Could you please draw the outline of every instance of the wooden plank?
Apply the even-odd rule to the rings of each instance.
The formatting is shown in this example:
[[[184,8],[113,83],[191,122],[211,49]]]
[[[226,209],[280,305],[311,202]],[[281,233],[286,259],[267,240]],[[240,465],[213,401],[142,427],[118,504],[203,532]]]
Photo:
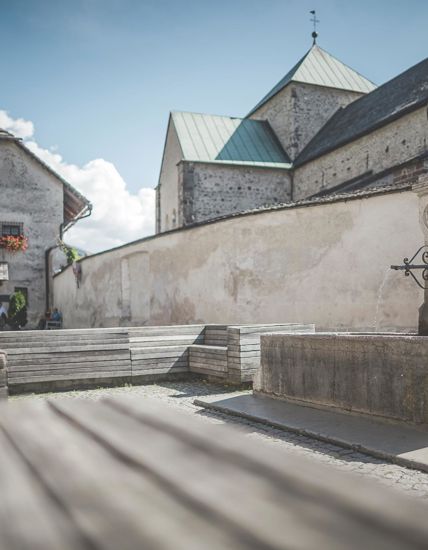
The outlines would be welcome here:
[[[204,333],[205,328],[204,325],[187,325],[183,326],[163,327],[145,327],[141,329],[139,328],[129,328],[129,337],[132,338],[139,336],[158,336],[165,335],[167,336],[177,334],[184,334],[182,335],[190,334],[196,337]]]
[[[163,366],[160,368],[156,368],[150,369],[146,368],[139,370],[133,371],[133,378],[143,376],[145,375],[150,376],[156,375],[167,374],[172,373],[170,374],[189,373],[187,366]]]
[[[1,496],[0,509],[0,547],[4,550],[77,550],[87,548],[85,543],[80,534],[75,528],[71,519],[43,489],[36,478],[29,469],[25,461],[11,444],[4,434],[0,431],[0,492]]]
[[[171,358],[175,357],[178,358],[186,358],[188,355],[187,351],[183,351],[169,350],[168,349],[164,351],[155,351],[144,353],[136,352],[138,353],[132,353],[131,357],[132,361],[140,359],[146,359],[150,358],[152,359]]]
[[[390,494],[394,502],[380,498],[370,483],[364,484],[357,478],[351,481],[334,470],[330,471],[303,461],[302,457],[285,461],[282,453],[274,454],[264,446],[252,445],[234,432],[226,435],[224,430],[210,430],[211,426],[194,426],[189,417],[186,421],[177,414],[156,407],[149,414],[141,404],[122,399],[119,407],[109,400],[111,407],[124,413],[120,418],[87,402],[78,408],[68,401],[57,401],[52,405],[73,422],[98,440],[107,449],[111,449],[140,470],[148,473],[193,504],[196,510],[201,510],[216,523],[220,517],[224,531],[233,533],[246,542],[248,548],[285,548],[289,547],[310,548],[375,548],[379,550],[407,548],[407,544],[424,547],[428,531],[420,504],[409,500],[412,510],[403,521],[404,512],[401,499]],[[152,445],[144,445],[143,441],[151,441]],[[130,413],[137,422],[131,423]]]
[[[99,353],[91,354],[63,355],[52,354],[46,358],[36,359],[30,356],[29,359],[22,359],[11,361],[9,363],[9,368],[15,369],[24,369],[28,367],[35,367],[53,364],[53,365],[57,364],[86,363],[97,363],[105,361],[130,361],[129,353],[117,353],[111,354],[107,351],[105,354]]]
[[[129,350],[129,344],[125,342],[121,344],[103,344],[95,345],[81,346],[79,351],[86,352],[92,351],[123,350]],[[33,354],[36,356],[40,356],[51,353],[49,348],[21,348],[10,350],[8,350],[8,357],[12,358],[16,356],[23,355],[29,353]],[[61,346],[59,350],[56,351],[56,353],[74,353],[80,348],[75,346]]]
[[[61,366],[55,365],[48,368],[43,368],[22,370],[10,370],[8,374],[9,381],[23,376],[41,376],[58,373],[58,374],[71,372],[75,373],[84,372],[98,372],[103,371],[107,372],[117,370],[125,370],[131,368],[130,363],[118,362],[107,363],[101,363],[94,367],[93,364],[89,365],[85,364],[59,365]]]
[[[143,359],[132,359],[132,365],[148,365],[166,363],[182,363],[187,365],[189,361],[188,357],[180,355],[176,357],[147,357]]]
[[[229,343],[227,347],[228,348],[228,352],[233,351],[233,352],[250,351],[260,351],[260,345],[259,343],[255,343],[239,345]]]
[[[218,373],[220,377],[220,375],[226,375],[228,371],[227,368],[215,366],[207,364],[201,363],[197,363],[189,365],[189,368],[190,372],[195,373],[203,372],[204,373],[214,374]]]
[[[69,374],[54,374],[56,375],[44,374],[39,376],[35,375],[18,377],[9,380],[9,386],[11,387],[25,384],[36,383],[44,384],[48,382],[61,381],[98,380],[118,378],[131,378],[131,370],[124,370],[120,371],[94,371],[87,373],[76,373],[70,370]]]
[[[28,350],[41,348],[45,349],[49,349],[61,347],[78,347],[83,348],[86,346],[94,345],[98,346],[106,344],[108,345],[117,344],[123,344],[128,345],[127,340],[125,339],[112,338],[108,340],[86,339],[87,340],[65,340],[57,341],[56,339],[44,342],[28,342],[26,346],[23,342],[12,344],[7,344],[8,353],[10,353],[16,349]]]
[[[251,350],[245,351],[243,350],[239,352],[228,350],[227,355],[229,357],[236,357],[240,358],[251,357],[260,357],[260,350]]]
[[[167,487],[160,478],[123,462],[119,456],[107,448],[87,431],[61,415],[53,414],[48,410],[39,410],[32,423],[25,422],[29,414],[33,413],[33,407],[26,407],[17,412],[15,418],[10,413],[5,420],[2,414],[1,422],[46,489],[68,513],[72,517],[76,532],[89,541],[84,550],[131,550],[148,549],[207,550],[255,548],[253,544],[248,546],[234,533],[227,532],[219,520],[209,515],[203,510],[199,511],[180,494]],[[24,528],[28,532],[33,532],[31,522]],[[140,434],[139,443],[146,445]],[[43,428],[43,439],[38,435]],[[63,546],[58,545],[56,550],[63,550]],[[2,550],[13,550],[2,546]]]
[[[227,352],[227,347],[225,346],[218,346],[198,345],[191,345],[188,350],[192,353],[196,352],[207,353],[222,355],[226,354]]]
[[[198,367],[191,370],[192,374],[200,374],[202,375],[225,379],[227,378],[227,373],[223,371],[215,370],[210,369],[201,367]]]
[[[23,402],[0,408],[0,450],[5,447],[1,438],[4,433],[16,452],[4,469],[4,455],[0,452],[0,545],[1,550],[118,550],[160,549],[165,550],[283,550],[288,549],[355,550],[363,548],[379,550],[413,550],[425,548],[428,539],[427,506],[423,501],[411,500],[366,481],[279,451],[243,437],[234,430],[203,423],[166,407],[152,406],[147,400],[109,399],[103,403],[86,400],[53,400],[49,405],[44,402]],[[65,540],[49,539],[47,530],[59,531]],[[71,523],[75,540],[66,537],[66,529]]]
[[[153,337],[145,339],[131,339],[130,344],[131,349],[141,348],[146,347],[158,347],[176,345],[189,345],[195,343],[203,343],[203,338],[187,338],[183,336],[167,337],[166,339],[165,337]]]
[[[203,364],[210,365],[211,365],[215,368],[227,369],[228,364],[226,360],[225,361],[221,361],[209,358],[210,357],[196,357],[190,356],[189,361],[189,365]]]

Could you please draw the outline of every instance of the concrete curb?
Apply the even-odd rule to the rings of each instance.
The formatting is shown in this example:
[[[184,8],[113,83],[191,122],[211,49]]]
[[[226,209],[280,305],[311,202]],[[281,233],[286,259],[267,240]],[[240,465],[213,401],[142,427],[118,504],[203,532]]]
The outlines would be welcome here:
[[[248,395],[219,401],[212,401],[198,399],[194,400],[195,405],[224,414],[238,417],[275,428],[309,437],[359,452],[409,468],[420,470],[428,473],[428,434],[410,426],[403,426],[332,411],[327,411],[267,398]],[[404,442],[415,450],[404,453],[398,452],[399,447]],[[324,423],[325,429],[315,429],[312,417]],[[349,435],[345,437],[339,433],[347,424],[349,425]],[[284,407],[284,416],[278,415],[278,407]],[[366,437],[361,434],[361,430],[369,432]],[[370,440],[379,440],[379,445],[373,444]],[[338,419],[342,429],[337,430]],[[261,404],[262,406],[257,414],[257,406]],[[250,413],[250,407],[256,410]]]

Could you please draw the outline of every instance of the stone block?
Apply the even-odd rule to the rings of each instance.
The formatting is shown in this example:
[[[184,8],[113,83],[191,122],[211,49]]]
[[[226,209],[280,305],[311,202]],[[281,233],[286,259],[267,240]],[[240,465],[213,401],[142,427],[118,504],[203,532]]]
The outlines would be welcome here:
[[[402,421],[428,425],[428,338],[419,336],[389,335],[335,334],[319,333],[306,335],[286,334],[262,335],[261,340],[261,368],[255,380],[255,391],[262,394],[306,402],[318,406],[325,406]]]

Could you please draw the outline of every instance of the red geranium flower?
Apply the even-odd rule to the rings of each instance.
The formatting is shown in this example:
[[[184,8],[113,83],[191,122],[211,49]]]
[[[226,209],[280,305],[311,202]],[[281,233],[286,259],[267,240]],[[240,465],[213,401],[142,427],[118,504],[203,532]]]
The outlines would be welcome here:
[[[5,249],[9,252],[14,252],[23,251],[27,250],[28,246],[28,238],[24,235],[15,236],[7,235],[0,237],[0,247]]]

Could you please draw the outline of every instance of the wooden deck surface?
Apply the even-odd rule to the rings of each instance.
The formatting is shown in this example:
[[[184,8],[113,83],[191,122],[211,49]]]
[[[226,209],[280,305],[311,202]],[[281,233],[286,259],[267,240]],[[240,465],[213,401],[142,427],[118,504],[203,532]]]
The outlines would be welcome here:
[[[108,399],[101,401],[58,399],[50,401],[32,400],[0,405],[0,550],[117,550],[162,549],[168,550],[277,549],[424,549],[428,547],[427,506],[359,479],[292,457],[247,438],[231,429],[213,425],[150,402],[130,398]]]

